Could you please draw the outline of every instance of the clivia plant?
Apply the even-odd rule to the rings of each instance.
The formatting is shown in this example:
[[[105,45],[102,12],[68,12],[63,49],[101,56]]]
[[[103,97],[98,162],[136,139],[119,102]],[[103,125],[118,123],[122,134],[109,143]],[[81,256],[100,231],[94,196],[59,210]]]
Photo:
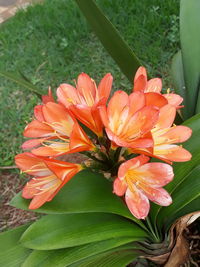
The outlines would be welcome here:
[[[138,64],[138,60],[112,25],[93,2],[77,0],[78,5],[86,16],[104,45],[119,65],[122,70],[133,83],[130,93],[119,90],[110,96],[113,78],[110,73],[106,74],[97,86],[94,80],[84,73],[80,74],[74,86],[67,84],[61,84],[56,91],[57,100],[49,89],[48,95],[42,96],[42,103],[34,107],[34,119],[25,127],[24,136],[28,138],[21,147],[26,151],[14,157],[16,164],[23,172],[32,176],[23,189],[11,202],[13,206],[23,209],[30,209],[46,215],[34,222],[0,234],[1,245],[0,262],[4,266],[69,266],[78,266],[121,267],[130,264],[134,266],[149,266],[153,264],[169,266],[179,266],[187,260],[188,254],[187,244],[182,234],[185,227],[199,216],[199,162],[200,150],[198,145],[200,122],[200,114],[195,115],[179,125],[175,124],[177,112],[183,120],[198,107],[193,104],[188,112],[182,112],[190,99],[172,91],[162,92],[162,82],[160,78],[147,79],[146,69]],[[189,94],[189,83],[184,73],[187,63],[180,55],[174,58],[172,69],[176,71],[174,77],[180,92],[183,85],[187,88],[185,95]],[[198,1],[193,0],[189,2],[182,0],[182,15],[197,9]],[[84,157],[81,163],[65,161],[65,154],[81,153]],[[112,35],[114,44],[108,43],[108,37]],[[6,77],[13,78],[12,74],[2,73]],[[198,94],[198,83],[197,88],[192,91]],[[184,42],[182,54],[188,51],[184,49]],[[177,73],[181,73],[181,80]]]

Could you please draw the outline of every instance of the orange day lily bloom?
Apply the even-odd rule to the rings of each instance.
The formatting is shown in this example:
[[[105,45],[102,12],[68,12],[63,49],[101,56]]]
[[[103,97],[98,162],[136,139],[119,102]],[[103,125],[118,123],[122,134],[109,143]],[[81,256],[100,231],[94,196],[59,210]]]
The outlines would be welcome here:
[[[188,127],[181,125],[177,126],[173,124],[176,114],[176,108],[168,104],[160,109],[159,118],[155,126],[151,131],[154,143],[153,148],[147,149],[142,148],[137,150],[131,149],[132,153],[142,153],[149,156],[158,158],[167,162],[170,163],[173,161],[178,162],[190,161],[191,157],[191,153],[179,145],[175,144],[184,142],[189,139],[193,131]]]
[[[100,112],[102,120],[104,124],[107,135],[110,140],[119,146],[126,147],[136,148],[141,147],[153,147],[153,141],[150,132],[150,130],[156,125],[159,114],[159,108],[152,106],[146,106],[144,93],[140,92],[135,92],[128,96],[124,91],[118,91],[114,93],[114,94],[108,104],[107,108],[104,106],[100,107]]]
[[[162,85],[162,80],[159,78],[155,78],[148,80],[147,79],[147,73],[145,68],[143,67],[139,67],[136,73],[134,78],[134,82],[133,91],[141,91],[145,93],[148,93],[153,92],[154,94],[154,98],[155,104],[156,106],[156,103],[159,103],[159,101],[155,99],[155,96],[157,99],[159,94],[160,96],[164,97],[167,101],[166,105],[167,104],[172,104],[170,105],[177,107],[175,108],[179,108],[184,107],[179,105],[183,102],[183,98],[177,94],[172,93],[168,92],[167,94],[162,94],[161,96]],[[163,102],[164,102],[162,98],[159,100]],[[156,95],[157,93],[157,97]]]
[[[65,154],[70,153],[78,152],[88,150],[93,150],[94,146],[90,140],[74,118],[65,107],[59,104],[51,102],[48,102],[47,104],[36,106],[34,110],[34,114],[36,119],[27,125],[24,131],[24,136],[31,138],[38,138],[26,141],[22,146],[23,149],[32,149],[32,153],[39,156],[51,156],[53,157]]]
[[[162,188],[172,180],[174,175],[172,167],[170,165],[163,163],[148,163],[149,157],[142,155],[127,161],[120,166],[118,172],[118,176],[115,180],[113,185],[114,189],[113,192],[119,196],[123,196],[125,193],[125,201],[130,211],[136,218],[141,219],[145,219],[149,212],[150,207],[149,200],[150,200],[162,206],[167,206],[171,204],[172,200],[170,196],[166,190]]]
[[[35,176],[24,186],[22,193],[22,197],[28,199],[32,199],[29,206],[29,209],[36,209],[42,206],[46,202],[51,201],[60,189],[77,173],[82,170],[82,166],[79,164],[75,164],[46,158],[38,157],[30,153],[21,153],[23,154],[18,154],[15,158],[16,165],[24,172],[30,175]]]
[[[110,73],[106,74],[102,80],[97,88],[95,81],[86,74],[82,72],[78,77],[76,88],[68,84],[61,84],[57,90],[58,101],[63,104],[66,108],[70,109],[76,118],[94,132],[99,136],[102,136],[103,130],[103,126],[98,109],[99,105],[105,104],[110,94],[113,78]]]

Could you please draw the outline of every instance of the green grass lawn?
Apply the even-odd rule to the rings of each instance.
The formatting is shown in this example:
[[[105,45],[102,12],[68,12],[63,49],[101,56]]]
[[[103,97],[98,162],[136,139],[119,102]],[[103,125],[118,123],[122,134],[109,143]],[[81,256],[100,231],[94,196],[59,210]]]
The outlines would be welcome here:
[[[49,85],[54,89],[62,82],[72,82],[80,72],[86,72],[98,81],[106,72],[110,72],[115,76],[114,89],[122,89],[127,90],[131,88],[130,84],[104,49],[89,27],[76,5],[74,0],[47,0],[42,4],[28,7],[27,11],[19,11],[16,15],[1,26],[0,35],[0,70],[8,71],[21,72],[27,76],[33,84],[40,88],[41,92],[45,93]],[[167,0],[163,1],[157,0],[97,0],[99,5],[117,28],[130,46],[136,53],[151,75],[163,77],[166,86],[171,86],[169,74],[171,57],[179,48],[178,22],[179,6],[179,0]],[[0,136],[0,166],[13,165],[13,156],[20,151],[20,146],[23,140],[22,132],[27,122],[31,120],[33,107],[38,101],[36,96],[14,84],[0,77],[0,125],[1,129]]]

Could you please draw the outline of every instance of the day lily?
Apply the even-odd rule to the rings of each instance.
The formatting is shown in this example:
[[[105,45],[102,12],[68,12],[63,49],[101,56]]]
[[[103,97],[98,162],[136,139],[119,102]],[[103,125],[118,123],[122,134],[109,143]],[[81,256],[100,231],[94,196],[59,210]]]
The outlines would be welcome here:
[[[141,91],[145,93],[149,93],[152,92],[156,93],[154,97],[155,98],[157,93],[159,95],[161,96],[162,84],[162,80],[159,78],[155,78],[148,80],[147,79],[147,73],[145,68],[143,67],[139,67],[136,73],[134,78],[134,82],[133,91]],[[170,91],[168,91],[167,94],[163,94],[162,97],[164,97],[167,101],[167,103],[172,105],[176,107],[177,108],[184,107],[179,105],[183,102],[183,98],[177,94],[173,93],[170,93]],[[158,101],[155,99],[155,106]],[[163,102],[163,98],[161,101]]]
[[[23,154],[18,154],[15,158],[16,165],[24,172],[30,175],[35,176],[24,186],[22,193],[22,197],[28,199],[32,199],[29,206],[29,209],[36,209],[43,205],[46,202],[51,201],[60,189],[77,173],[82,169],[82,165],[76,164],[46,158],[38,157],[30,153],[21,153]]]
[[[150,132],[157,122],[159,114],[159,109],[153,106],[146,106],[144,93],[140,92],[134,92],[129,96],[123,91],[117,91],[112,97],[108,104],[108,107],[102,106],[100,109],[101,117],[104,124],[107,135],[110,140],[119,146],[135,148],[140,147],[150,147],[153,145],[153,141]]]
[[[110,73],[106,74],[102,80],[97,88],[95,81],[86,74],[82,72],[78,77],[77,81],[76,88],[68,84],[61,84],[57,90],[58,101],[63,104],[66,108],[70,109],[74,116],[85,125],[99,136],[102,136],[103,126],[100,116],[98,107],[103,104],[105,104],[110,94],[113,78]]]
[[[48,102],[47,104],[36,106],[34,110],[35,120],[28,124],[24,131],[24,136],[31,138],[38,138],[26,141],[22,146],[23,149],[32,149],[32,153],[36,155],[43,156],[57,156],[62,155],[67,153],[71,153],[78,152],[86,150],[93,150],[94,146],[90,140],[82,129],[77,122],[65,107],[61,105],[56,103]]]
[[[125,201],[130,211],[136,218],[141,219],[145,219],[149,212],[150,207],[149,200],[150,200],[162,206],[167,206],[171,204],[172,200],[170,196],[166,190],[162,188],[172,180],[174,175],[172,167],[170,165],[163,163],[148,163],[149,157],[142,155],[127,161],[120,166],[118,172],[118,176],[115,180],[113,185],[114,189],[113,192],[119,196],[125,195]]]
[[[170,163],[173,161],[177,162],[181,162],[188,161],[192,158],[190,152],[185,149],[181,146],[176,144],[184,142],[189,139],[193,131],[188,127],[180,125],[179,126],[173,125],[174,120],[176,115],[176,107],[169,105],[167,105],[160,109],[159,118],[156,125],[151,131],[154,143],[153,148],[148,149],[130,150],[134,153],[142,153],[149,156],[158,158]]]

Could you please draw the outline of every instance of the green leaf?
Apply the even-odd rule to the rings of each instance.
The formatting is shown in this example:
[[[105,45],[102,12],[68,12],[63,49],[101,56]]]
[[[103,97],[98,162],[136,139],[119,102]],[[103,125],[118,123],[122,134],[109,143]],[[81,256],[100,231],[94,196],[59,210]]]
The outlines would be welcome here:
[[[22,236],[21,240],[22,244],[26,247],[35,249],[40,250],[47,250],[71,247],[90,243],[104,240],[112,238],[127,237],[132,237],[136,240],[141,240],[148,236],[146,232],[132,222],[126,219],[116,215],[103,213],[85,213],[83,214],[79,214],[53,215],[49,215],[45,216],[41,219],[32,224],[25,232]]]
[[[13,81],[19,85],[27,89],[35,94],[41,99],[42,94],[39,92],[38,88],[31,83],[24,79],[19,77],[15,74],[9,72],[1,71],[0,70],[0,75],[4,77],[9,80]]]
[[[200,159],[199,135],[200,131],[200,114],[198,114],[183,123],[183,125],[190,127],[192,130],[192,135],[190,139],[186,142],[185,142],[183,146],[188,150],[189,150],[192,155],[192,159],[190,161],[186,162],[182,162],[174,163],[173,166],[174,174],[174,178],[172,182],[171,182],[165,187],[170,194],[172,195],[173,201],[174,202],[175,202],[173,193],[184,181],[193,170],[193,169],[199,165]],[[167,208],[156,205],[152,205],[151,214],[151,218],[153,219],[154,223],[156,222],[156,218],[159,217],[159,213],[162,209],[166,209]],[[198,186],[199,190],[200,190],[200,185]]]
[[[171,70],[172,78],[174,83],[175,89],[175,91],[185,99],[185,85],[183,69],[182,54],[181,50],[179,50],[174,56],[172,60]]]
[[[95,267],[112,267],[110,266],[119,267],[125,267],[130,263],[138,256],[137,253],[134,252],[136,251],[129,249],[125,250],[123,250],[110,252],[101,254],[90,258],[83,261],[78,262],[74,264],[70,265],[70,267]]]
[[[186,95],[185,102],[186,104],[184,109],[186,118],[188,118],[195,114],[195,108],[197,101],[199,84],[200,74],[200,18],[199,14],[200,6],[200,0],[181,0],[180,11],[180,34],[182,55],[183,63],[184,73],[186,88]]]
[[[119,250],[119,246],[121,246],[130,242],[136,238],[130,237],[123,237],[119,238],[114,238],[103,241],[90,243],[85,245],[64,249],[55,250],[47,251],[33,251],[23,264],[23,267],[35,267],[39,266],[46,267],[53,267],[55,266],[60,267],[64,267],[76,262],[84,259],[101,253],[115,248]],[[129,246],[132,248],[139,248],[133,243],[132,242]]]
[[[93,0],[76,0],[76,2],[97,36],[105,48],[118,65],[122,71],[127,77],[132,84],[134,75],[139,66],[141,65],[138,59],[131,49],[123,39],[119,33],[110,21],[106,17],[99,8]]]
[[[79,173],[70,180],[61,190],[51,202],[47,203],[40,208],[34,211],[38,212],[50,214],[74,213],[95,212],[104,212],[117,214],[131,219],[136,222],[144,228],[144,224],[139,220],[136,219],[129,211],[127,207],[119,197],[112,193],[112,183],[105,179],[103,175],[98,173],[94,173],[86,170]],[[11,205],[17,208],[28,209],[30,201],[25,199],[21,197],[21,193],[20,193],[14,197],[11,202]]]
[[[158,225],[162,227],[162,223],[164,223],[168,226],[175,221],[176,217],[176,213],[178,212],[185,207],[195,199],[199,199],[199,204],[200,204],[200,184],[199,180],[200,176],[200,165],[199,165],[190,172],[184,180],[174,192],[173,195],[173,202],[170,206],[163,208],[162,209],[159,214],[158,219]],[[191,212],[200,210],[199,209],[200,205],[199,205],[197,210],[194,210],[194,207],[190,207],[191,209],[189,212],[187,208],[187,212],[190,213]],[[181,214],[184,215],[186,214]]]
[[[0,266],[5,267],[20,267],[24,260],[29,254],[31,252],[29,249],[22,247],[20,243],[19,244],[19,240],[24,231],[26,230],[29,225],[28,223],[28,225],[24,225],[8,231],[1,233],[0,234]]]

